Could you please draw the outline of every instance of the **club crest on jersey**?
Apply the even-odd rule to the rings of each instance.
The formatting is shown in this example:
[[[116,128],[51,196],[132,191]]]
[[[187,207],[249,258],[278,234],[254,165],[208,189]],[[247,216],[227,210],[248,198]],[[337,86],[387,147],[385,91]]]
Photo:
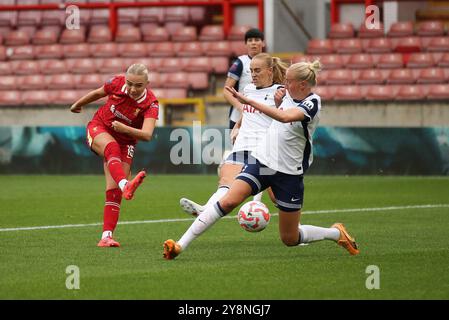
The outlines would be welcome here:
[[[307,101],[303,101],[301,104],[302,106],[308,108],[306,109],[311,110],[314,106],[313,102],[309,100],[305,100]]]
[[[137,108],[136,109],[134,113],[135,118],[138,114],[139,114],[140,110],[141,109]]]

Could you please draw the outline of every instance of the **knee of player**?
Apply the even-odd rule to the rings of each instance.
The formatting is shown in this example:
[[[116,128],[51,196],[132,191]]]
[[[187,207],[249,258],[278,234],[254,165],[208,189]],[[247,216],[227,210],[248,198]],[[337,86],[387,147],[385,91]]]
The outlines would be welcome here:
[[[294,236],[292,235],[281,235],[281,241],[287,246],[297,246],[298,244],[298,239],[299,235]]]
[[[224,197],[219,201],[221,206],[226,212],[230,212],[231,211],[239,205],[240,203],[238,199],[235,199],[231,197]]]

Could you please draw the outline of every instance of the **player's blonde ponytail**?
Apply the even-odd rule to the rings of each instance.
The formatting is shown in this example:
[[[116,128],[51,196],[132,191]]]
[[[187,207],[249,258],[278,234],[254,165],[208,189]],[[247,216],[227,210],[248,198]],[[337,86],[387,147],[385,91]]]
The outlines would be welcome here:
[[[143,64],[139,63],[135,63],[128,67],[127,71],[125,72],[128,74],[139,75],[144,75],[147,82],[149,78],[149,73],[147,67]]]
[[[266,53],[260,53],[253,57],[253,59],[259,59],[265,62],[265,64],[268,68],[272,68],[273,72],[273,82],[277,84],[281,84],[284,82],[286,71],[288,67],[286,63],[282,62],[281,58],[276,57],[272,57],[270,54]]]
[[[300,81],[304,81],[304,80],[308,83],[310,87],[312,87],[316,86],[317,82],[317,76],[320,71],[321,71],[322,67],[322,66],[319,60],[316,60],[312,62],[302,62],[296,63],[290,66],[290,70],[294,72],[293,73],[296,79]]]

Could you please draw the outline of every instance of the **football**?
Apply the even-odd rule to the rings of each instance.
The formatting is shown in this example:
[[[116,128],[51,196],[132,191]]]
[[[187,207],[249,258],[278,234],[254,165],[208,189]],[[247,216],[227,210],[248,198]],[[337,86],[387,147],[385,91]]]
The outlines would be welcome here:
[[[270,215],[268,207],[263,203],[259,201],[251,201],[244,204],[240,209],[237,216],[240,226],[247,231],[252,232],[258,232],[264,230],[267,226],[270,220]]]

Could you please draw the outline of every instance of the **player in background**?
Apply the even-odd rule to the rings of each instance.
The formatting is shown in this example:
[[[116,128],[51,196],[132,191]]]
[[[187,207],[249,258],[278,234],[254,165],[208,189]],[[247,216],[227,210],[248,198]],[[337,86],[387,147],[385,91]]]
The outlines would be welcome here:
[[[240,128],[236,136],[232,151],[224,162],[220,170],[218,188],[203,207],[202,206],[188,199],[184,198],[180,199],[180,204],[184,211],[195,216],[201,213],[209,205],[214,204],[225,195],[235,178],[241,171],[250,153],[254,151],[259,141],[266,133],[273,119],[255,109],[250,105],[242,104],[243,113],[240,122]],[[253,81],[244,88],[243,94],[271,107],[276,108],[274,97],[276,90],[281,87],[284,81],[287,65],[282,62],[280,58],[272,56],[266,53],[261,53],[253,57],[250,64],[250,69]],[[235,136],[231,135],[232,140]]]
[[[152,137],[159,111],[158,102],[151,90],[147,88],[148,84],[148,70],[144,64],[133,64],[127,70],[125,76],[115,76],[99,88],[90,92],[71,105],[71,112],[78,113],[82,111],[83,106],[102,98],[108,96],[106,103],[98,109],[93,118],[87,125],[87,142],[92,151],[103,158],[103,163],[106,182],[106,197],[104,209],[104,220],[102,237],[98,244],[99,247],[120,247],[119,243],[112,238],[118,221],[122,197],[131,201],[136,190],[146,176],[146,171],[140,171],[131,181],[131,166],[137,140],[150,141]]]
[[[178,242],[169,239],[164,242],[164,258],[173,259],[186,249],[191,242],[203,233],[222,217],[244,202],[247,198],[271,186],[274,195],[279,209],[279,231],[282,242],[288,246],[296,246],[301,243],[309,243],[322,240],[332,240],[347,250],[352,256],[359,253],[356,243],[341,223],[335,223],[329,228],[300,224],[300,215],[302,207],[304,191],[303,176],[311,164],[313,159],[312,137],[319,121],[321,105],[321,98],[310,90],[317,84],[317,74],[321,68],[319,61],[297,63],[290,66],[286,73],[285,88],[277,90],[275,97],[276,101],[283,100],[279,108],[273,108],[243,95],[230,87],[225,88],[243,103],[249,105],[271,117],[277,121],[272,121],[267,133],[251,155],[255,159],[250,159],[233,183],[227,194],[213,205],[208,206],[204,212],[198,216],[186,233]],[[285,95],[287,89],[289,96]]]

